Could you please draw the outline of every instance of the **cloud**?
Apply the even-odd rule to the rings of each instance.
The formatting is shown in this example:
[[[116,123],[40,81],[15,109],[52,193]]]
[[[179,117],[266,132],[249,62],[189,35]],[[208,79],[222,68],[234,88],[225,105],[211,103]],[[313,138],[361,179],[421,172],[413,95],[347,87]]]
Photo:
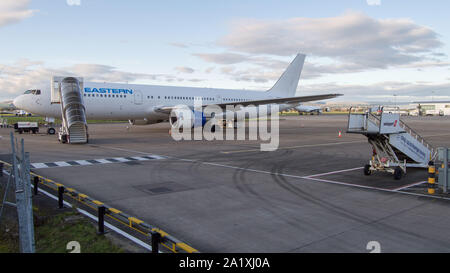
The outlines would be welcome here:
[[[205,69],[205,73],[209,74],[214,71],[215,67],[207,67],[209,68]]]
[[[81,4],[81,0],[66,0],[67,5],[72,6],[80,6]]]
[[[191,79],[187,80],[190,82],[194,82],[195,83],[205,81],[202,79]]]
[[[32,16],[36,11],[29,8],[29,0],[0,0],[0,27],[10,24],[16,23],[27,18]]]
[[[50,80],[52,75],[74,75],[84,77],[84,81],[111,82],[134,82],[138,80],[146,80],[170,82],[185,80],[175,76],[163,74],[150,74],[121,71],[115,67],[111,66],[96,64],[77,64],[66,67],[58,68],[47,68],[43,62],[24,59],[8,65],[0,64],[0,99],[5,99],[12,98],[22,93],[29,88],[44,87],[49,85]]]
[[[208,62],[219,64],[224,64],[224,65],[240,63],[250,60],[247,56],[241,54],[229,53],[195,53],[191,55],[193,55],[199,57],[204,60]]]
[[[381,4],[381,0],[366,0],[367,4],[370,6],[380,6]]]
[[[274,81],[278,79],[281,75],[282,71],[274,70],[269,69],[269,70],[263,68],[257,67],[245,69],[238,69],[233,66],[227,66],[220,69],[221,73],[229,77],[233,80],[239,82],[243,81],[246,82],[261,83],[265,83],[269,81],[269,80]]]
[[[225,64],[239,63],[247,58],[242,54],[257,55],[291,56],[299,52],[317,57],[330,59],[336,62],[351,64],[356,67],[373,68],[387,68],[392,66],[409,64],[425,60],[428,54],[432,54],[434,50],[444,45],[439,39],[438,34],[428,27],[418,25],[409,19],[375,19],[361,13],[351,12],[340,16],[327,18],[294,18],[283,20],[240,20],[233,23],[229,34],[218,40],[217,45],[238,53],[206,54],[195,54],[207,61]]]
[[[186,73],[191,74],[195,72],[195,70],[189,67],[176,67],[175,70],[176,70],[180,73]]]

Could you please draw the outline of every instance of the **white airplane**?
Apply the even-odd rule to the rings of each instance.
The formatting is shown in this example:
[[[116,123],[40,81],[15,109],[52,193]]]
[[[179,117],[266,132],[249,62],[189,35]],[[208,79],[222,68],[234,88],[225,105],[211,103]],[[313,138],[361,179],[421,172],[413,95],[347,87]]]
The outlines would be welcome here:
[[[340,94],[330,94],[310,96],[295,96],[300,76],[305,60],[305,55],[299,53],[273,87],[265,92],[237,90],[185,87],[127,84],[109,83],[83,82],[84,87],[81,91],[87,119],[122,120],[129,120],[132,125],[145,125],[168,121],[173,125],[176,119],[171,118],[171,112],[179,105],[185,105],[193,109],[195,100],[201,99],[204,106],[211,105],[217,105],[224,108],[228,105],[245,107],[251,105],[256,106],[278,104],[280,111],[292,108],[300,103],[333,98]],[[61,105],[51,103],[51,90],[50,86],[29,90],[13,100],[13,104],[18,108],[34,114],[52,118],[61,118]]]
[[[310,106],[299,104],[301,105],[297,105],[299,106],[294,107],[295,111],[299,112],[299,114],[305,113],[308,114],[320,114],[322,113],[322,109],[319,107],[314,106]]]

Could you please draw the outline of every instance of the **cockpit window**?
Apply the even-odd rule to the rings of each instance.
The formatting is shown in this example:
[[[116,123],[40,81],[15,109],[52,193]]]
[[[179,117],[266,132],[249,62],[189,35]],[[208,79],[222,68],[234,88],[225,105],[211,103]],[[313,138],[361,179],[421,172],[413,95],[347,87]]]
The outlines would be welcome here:
[[[25,91],[24,95],[25,94],[41,95],[39,94],[41,94],[41,90],[36,90],[37,89],[33,90],[29,90]]]

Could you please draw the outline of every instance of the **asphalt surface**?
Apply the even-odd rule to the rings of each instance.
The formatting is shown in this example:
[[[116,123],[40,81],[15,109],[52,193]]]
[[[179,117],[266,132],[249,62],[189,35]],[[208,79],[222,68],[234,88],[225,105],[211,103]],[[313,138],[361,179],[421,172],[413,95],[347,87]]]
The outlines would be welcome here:
[[[280,148],[273,152],[260,152],[260,141],[174,141],[168,133],[169,124],[134,127],[124,124],[90,125],[90,143],[86,145],[64,145],[57,142],[56,136],[24,134],[26,148],[31,154],[31,163],[46,163],[157,155],[165,157],[160,159],[37,169],[38,173],[66,185],[161,228],[202,252],[369,252],[366,245],[373,240],[380,243],[382,252],[450,252],[450,195],[440,199],[426,196],[426,189],[420,183],[427,180],[427,171],[423,169],[409,169],[403,180],[397,181],[388,173],[378,173],[368,177],[363,175],[362,167],[370,160],[371,150],[364,136],[346,134],[347,116],[322,116],[280,117]],[[450,145],[450,119],[445,117],[407,117],[403,120],[436,147]],[[0,129],[0,155],[9,153],[9,129]],[[337,137],[340,130],[343,137]]]

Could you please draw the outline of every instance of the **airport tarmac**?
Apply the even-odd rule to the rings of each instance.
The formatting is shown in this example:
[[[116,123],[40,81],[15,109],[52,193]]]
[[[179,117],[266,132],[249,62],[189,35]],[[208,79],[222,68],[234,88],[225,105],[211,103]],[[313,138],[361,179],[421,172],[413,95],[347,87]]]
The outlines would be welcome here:
[[[450,252],[450,197],[441,199],[426,196],[423,184],[427,179],[427,171],[423,169],[409,169],[405,177],[396,182],[390,174],[378,173],[368,177],[363,175],[362,167],[367,163],[371,155],[371,149],[365,136],[346,134],[347,116],[342,115],[280,117],[280,148],[273,152],[260,152],[259,141],[174,141],[168,133],[169,124],[132,127],[127,124],[93,124],[89,126],[90,143],[86,145],[64,145],[57,142],[56,136],[24,134],[26,148],[31,154],[31,163],[53,163],[37,164],[35,172],[62,183],[138,218],[157,226],[202,252],[369,252],[366,248],[369,241],[379,241],[382,252]],[[446,117],[404,117],[404,121],[436,147],[450,145],[450,119]],[[9,153],[9,129],[0,129],[0,155]],[[342,138],[338,137],[338,131],[342,131]]]

